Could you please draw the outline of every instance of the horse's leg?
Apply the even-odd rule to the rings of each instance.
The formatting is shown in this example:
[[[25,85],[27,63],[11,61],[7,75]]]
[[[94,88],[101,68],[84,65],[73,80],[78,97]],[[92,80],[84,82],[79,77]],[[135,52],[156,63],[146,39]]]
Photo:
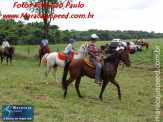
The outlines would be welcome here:
[[[103,86],[102,84],[101,92],[99,98],[102,100],[103,99],[102,96],[106,86],[107,86],[108,82],[109,81],[103,81]]]
[[[12,56],[10,56],[10,65],[12,65]]]
[[[1,57],[1,64],[3,64],[3,58],[5,57]]]
[[[76,81],[75,85],[78,96],[78,97],[83,98],[80,93],[79,88],[81,77],[80,77],[76,79]]]
[[[117,83],[115,79],[111,82],[117,87],[118,91],[118,99],[121,100],[121,93],[119,84]]]
[[[57,85],[58,83],[58,82],[56,74],[57,70],[57,66],[54,66],[53,69],[54,69],[53,73],[56,83]]]
[[[75,78],[71,78],[71,76],[66,82],[65,91],[64,92],[64,96],[63,97],[65,98],[67,94],[68,85],[75,80]]]
[[[48,84],[47,80],[48,74],[50,71],[52,67],[53,66],[48,66],[47,64],[47,71],[45,73],[45,83]]]
[[[41,54],[39,54],[40,62],[39,63],[39,67],[41,63]]]
[[[1,54],[1,56],[1,64],[2,66],[2,61],[3,59]]]
[[[8,64],[8,55],[7,57],[7,66]]]

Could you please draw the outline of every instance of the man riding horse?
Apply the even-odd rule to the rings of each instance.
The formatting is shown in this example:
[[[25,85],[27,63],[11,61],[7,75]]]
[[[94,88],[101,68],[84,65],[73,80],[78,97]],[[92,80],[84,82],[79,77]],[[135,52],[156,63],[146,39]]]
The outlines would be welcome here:
[[[100,84],[101,83],[100,80],[101,66],[100,59],[99,58],[99,54],[97,50],[96,51],[95,43],[98,37],[96,34],[92,34],[91,37],[91,41],[89,42],[88,49],[89,59],[92,63],[93,61],[93,63],[96,67],[95,76],[95,82],[96,84]]]
[[[48,46],[48,41],[45,36],[43,36],[43,40],[41,41],[41,45],[42,43],[45,49],[46,49],[47,53],[50,53],[50,48]],[[40,53],[41,51],[41,47],[39,51]]]
[[[2,57],[4,57],[4,54],[7,53],[8,53],[9,43],[6,39],[7,38],[4,38],[4,42],[2,44]]]

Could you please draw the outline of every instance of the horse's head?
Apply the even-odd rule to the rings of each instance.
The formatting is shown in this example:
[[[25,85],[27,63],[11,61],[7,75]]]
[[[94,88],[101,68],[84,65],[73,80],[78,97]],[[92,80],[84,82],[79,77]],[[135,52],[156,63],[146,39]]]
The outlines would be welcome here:
[[[86,53],[87,53],[88,48],[88,44],[84,44],[79,48],[79,52]]]
[[[126,66],[130,66],[131,64],[130,60],[129,55],[126,51],[126,50],[121,49],[118,51],[119,59],[120,61],[121,59]]]
[[[15,50],[15,47],[9,47],[8,49],[9,53],[13,55]]]
[[[44,46],[42,42],[40,45],[40,49],[41,47],[43,50]]]

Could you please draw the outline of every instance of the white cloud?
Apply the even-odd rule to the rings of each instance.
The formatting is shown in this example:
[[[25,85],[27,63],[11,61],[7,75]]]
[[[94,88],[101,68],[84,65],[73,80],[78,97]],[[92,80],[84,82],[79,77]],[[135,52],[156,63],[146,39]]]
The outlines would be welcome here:
[[[66,8],[63,10],[58,10],[55,12],[59,14],[68,12],[73,13],[81,13],[86,14],[89,12],[93,13],[95,15],[93,19],[58,19],[54,20],[51,24],[55,24],[59,26],[61,30],[62,29],[69,29],[83,30],[92,29],[115,30],[142,30],[150,32],[153,31],[158,32],[162,32],[163,34],[163,16],[161,13],[163,10],[163,1],[161,0],[99,0],[81,0],[81,3],[85,4],[84,8],[78,8],[70,9]],[[0,11],[1,9],[3,15],[3,13],[10,13],[19,14],[25,11],[28,11],[25,9],[16,9],[12,8],[13,4],[15,0],[5,0],[7,1],[0,0]],[[79,0],[75,0],[74,4],[79,2]],[[36,20],[32,19],[32,21],[41,21],[40,19]],[[19,0],[19,4],[20,3],[24,0]]]

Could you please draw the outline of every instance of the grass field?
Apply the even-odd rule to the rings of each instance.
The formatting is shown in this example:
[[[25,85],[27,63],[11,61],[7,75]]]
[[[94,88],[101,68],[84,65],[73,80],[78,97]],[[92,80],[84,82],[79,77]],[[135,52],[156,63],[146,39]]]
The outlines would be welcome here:
[[[30,54],[28,57],[28,46],[16,46],[15,57],[14,56],[13,66],[8,66],[4,65],[0,66],[0,106],[8,104],[25,105],[34,105],[34,121],[38,122],[69,121],[92,121],[99,122],[97,121],[116,122],[155,122],[155,93],[156,95],[155,86],[155,68],[151,64],[151,51],[155,49],[155,45],[159,45],[162,51],[163,47],[163,39],[148,39],[149,44],[149,49],[147,52],[144,47],[142,52],[137,52],[130,56],[131,61],[132,65],[129,67],[125,67],[122,71],[122,66],[119,66],[118,73],[116,78],[121,88],[122,97],[122,101],[118,101],[117,89],[113,84],[109,83],[104,92],[103,97],[103,101],[100,101],[98,98],[101,89],[98,85],[94,84],[94,80],[83,76],[80,86],[81,93],[84,97],[84,99],[78,98],[74,85],[69,85],[68,93],[66,99],[62,98],[63,94],[63,90],[61,88],[61,82],[63,70],[62,68],[58,68],[57,74],[59,81],[59,85],[56,85],[51,71],[48,78],[49,85],[44,84],[44,74],[46,69],[46,65],[42,68],[37,65],[39,64],[37,55],[39,46],[29,46],[30,50]],[[66,46],[66,44],[58,44],[54,45],[50,45],[51,51],[56,51],[57,47],[61,52]],[[85,42],[76,42],[74,46],[77,48]],[[99,47],[104,44],[109,42],[97,42],[96,46]],[[163,114],[163,103],[161,102],[161,114]],[[161,62],[161,73],[162,71],[163,62]],[[0,107],[0,114],[3,109]],[[162,52],[159,57],[163,57]],[[163,92],[162,88],[160,92]],[[161,80],[161,85],[163,81]],[[163,121],[163,117],[161,116],[161,117]],[[2,117],[1,113],[0,118]],[[163,101],[162,97],[161,101]]]

